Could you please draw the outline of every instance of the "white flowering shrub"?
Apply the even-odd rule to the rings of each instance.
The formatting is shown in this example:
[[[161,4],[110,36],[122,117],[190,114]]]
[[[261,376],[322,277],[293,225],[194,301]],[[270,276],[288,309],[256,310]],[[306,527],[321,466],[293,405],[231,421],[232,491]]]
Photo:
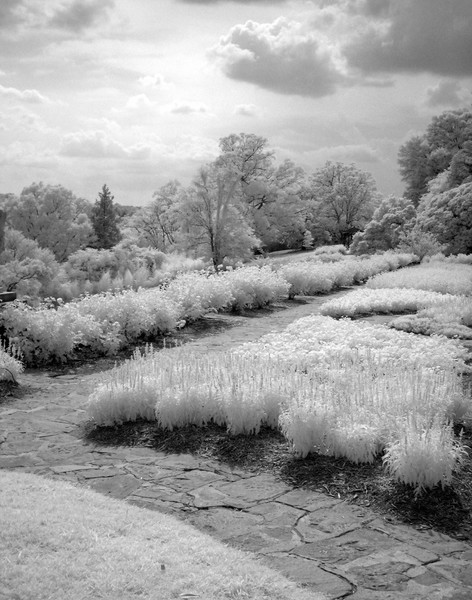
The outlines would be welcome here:
[[[416,256],[411,254],[398,254],[391,252],[387,252],[382,255],[370,256],[365,259],[359,259],[347,256],[344,260],[334,263],[327,264],[307,260],[302,262],[291,262],[279,267],[278,272],[290,285],[289,294],[291,298],[297,295],[312,295],[330,291],[337,288],[350,286],[364,281],[377,273],[391,270],[418,260]]]
[[[366,283],[367,287],[376,289],[381,288],[400,288],[419,289],[459,295],[472,295],[472,265],[459,263],[441,263],[433,261],[416,266],[399,270],[394,272],[377,274]]]
[[[415,312],[421,309],[432,306],[444,306],[455,301],[456,297],[450,294],[441,294],[437,292],[406,288],[374,289],[364,288],[355,290],[340,298],[335,298],[324,303],[321,307],[321,314],[337,318],[342,317],[353,317],[357,315],[385,313]]]
[[[18,352],[14,346],[7,349],[0,341],[0,381],[16,381],[17,377],[24,371],[24,365],[18,357]]]
[[[166,297],[182,307],[182,317],[188,320],[195,320],[210,312],[220,311],[229,307],[234,300],[230,284],[227,278],[222,277],[214,273],[210,274],[203,272],[194,272],[179,275],[169,283],[165,291]]]
[[[276,273],[268,266],[259,267],[255,266],[249,266],[238,269],[225,271],[219,275],[229,286],[233,298],[231,302],[231,307],[235,310],[258,308],[262,307],[288,296],[289,285],[280,273]]]
[[[452,296],[445,294],[441,296],[446,298],[448,301],[436,304],[424,309],[420,310],[417,314],[404,316],[398,318],[390,322],[389,326],[399,330],[425,335],[441,335],[452,338],[467,339],[472,339],[472,299],[468,297],[456,296]]]
[[[51,361],[64,362],[72,356],[76,340],[72,323],[54,310],[43,308],[32,308],[27,305],[19,303],[13,303],[3,308],[0,314],[0,318],[5,328],[9,343],[14,345],[20,353],[23,360],[28,364],[39,364]]]

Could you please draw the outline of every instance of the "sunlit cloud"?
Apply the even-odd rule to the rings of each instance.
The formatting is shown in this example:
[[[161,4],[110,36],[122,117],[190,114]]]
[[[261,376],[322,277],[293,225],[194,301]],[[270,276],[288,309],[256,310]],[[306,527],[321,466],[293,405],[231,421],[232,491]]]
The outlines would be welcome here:
[[[258,109],[256,105],[252,104],[240,104],[234,107],[233,114],[238,115],[240,115],[248,117],[252,117],[257,116],[258,112]]]
[[[49,98],[34,89],[29,89],[21,90],[11,87],[6,87],[0,84],[0,96],[13,98],[22,102],[30,103],[35,104],[43,104],[51,102]]]
[[[96,130],[98,131],[81,131],[68,134],[63,137],[61,144],[60,153],[65,156],[74,157],[113,158],[145,159],[150,156],[151,150],[149,146],[138,144],[127,147],[109,136],[105,131]]]

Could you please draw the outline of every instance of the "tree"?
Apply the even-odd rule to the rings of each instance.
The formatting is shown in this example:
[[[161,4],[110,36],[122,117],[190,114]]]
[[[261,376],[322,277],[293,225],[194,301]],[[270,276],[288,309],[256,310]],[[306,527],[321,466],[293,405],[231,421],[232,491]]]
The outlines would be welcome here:
[[[459,186],[440,193],[430,192],[423,197],[418,207],[417,214],[417,223],[423,231],[433,234],[440,244],[446,244],[446,253],[451,254],[463,253],[467,254],[472,253],[472,183],[464,183]]]
[[[407,185],[405,192],[405,196],[412,201],[416,207],[421,197],[427,190],[427,183],[429,176],[428,160],[429,152],[429,146],[423,136],[415,136],[401,146],[398,155],[399,168],[402,179]]]
[[[267,174],[266,183],[259,180],[252,182],[244,192],[246,199],[251,192],[252,199],[256,200],[256,185],[262,188],[258,198],[265,201],[261,202],[250,202],[248,212],[251,216],[256,234],[261,240],[264,246],[272,249],[300,247],[306,227],[307,211],[303,196],[303,192],[306,174],[303,169],[288,159],[276,167],[271,167]]]
[[[375,183],[371,175],[358,169],[354,164],[346,165],[339,162],[335,163],[328,161],[323,168],[317,170],[311,177],[305,193],[313,222],[321,222],[329,233],[333,243],[346,245],[350,244],[355,233],[363,229],[372,216],[378,200]]]
[[[24,188],[19,197],[9,201],[7,212],[7,223],[13,228],[21,232],[28,238],[36,241],[40,247],[50,249],[58,261],[64,261],[68,255],[89,243],[93,232],[88,216],[78,211],[76,198],[72,192],[59,185],[49,185],[33,183],[31,186]]]
[[[17,290],[19,295],[25,294],[36,296],[42,291],[46,291],[53,279],[59,275],[60,267],[50,250],[42,248],[33,240],[26,238],[21,232],[7,228],[5,232],[5,246],[4,251],[0,253],[0,288],[8,291]]]
[[[252,249],[259,245],[259,241],[255,236],[241,209],[240,179],[234,172],[216,164],[211,164],[201,169],[192,185],[182,197],[180,206],[181,224],[181,237],[185,248],[204,255],[212,260],[215,267],[223,263],[225,259],[230,260],[247,258],[252,255]]]
[[[423,135],[415,136],[405,143],[399,150],[398,159],[401,176],[407,185],[405,195],[418,205],[421,196],[427,192],[427,184],[439,174],[451,167],[451,188],[461,184],[470,176],[470,162],[472,135],[472,111],[467,108],[446,111],[434,117]]]
[[[374,212],[372,218],[367,224],[364,230],[355,234],[350,249],[351,253],[360,254],[372,253],[378,251],[384,251],[396,248],[400,242],[402,233],[412,228],[415,222],[416,212],[412,202],[406,198],[397,198],[392,196],[384,199]]]
[[[121,235],[117,225],[117,218],[113,202],[114,198],[111,194],[106,184],[104,184],[97,200],[92,210],[91,220],[96,239],[94,246],[99,249],[110,249],[120,241]]]

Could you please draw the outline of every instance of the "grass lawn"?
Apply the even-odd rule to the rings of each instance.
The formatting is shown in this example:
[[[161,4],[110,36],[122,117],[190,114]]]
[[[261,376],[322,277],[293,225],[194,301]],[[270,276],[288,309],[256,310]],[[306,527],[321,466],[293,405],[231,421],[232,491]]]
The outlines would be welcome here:
[[[11,600],[30,600],[141,599],[163,600],[199,598],[203,600],[241,599],[252,600],[322,600],[323,596],[303,590],[241,551],[231,549],[170,516],[136,507],[66,483],[44,479],[31,474],[5,471],[0,474],[0,528],[2,542],[0,546],[0,598]]]

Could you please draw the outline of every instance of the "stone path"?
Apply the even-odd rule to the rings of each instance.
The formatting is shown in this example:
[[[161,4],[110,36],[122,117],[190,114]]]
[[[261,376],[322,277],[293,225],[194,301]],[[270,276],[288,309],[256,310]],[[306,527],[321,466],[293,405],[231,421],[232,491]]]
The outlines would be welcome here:
[[[148,509],[166,512],[183,519],[226,543],[254,553],[271,566],[303,585],[332,599],[349,597],[353,600],[402,600],[413,599],[444,600],[469,600],[472,596],[472,546],[431,530],[420,530],[390,522],[366,508],[353,505],[321,493],[291,488],[268,474],[254,474],[232,469],[223,463],[197,458],[188,454],[168,455],[145,448],[109,447],[99,446],[82,439],[79,426],[86,418],[85,409],[88,395],[100,378],[100,374],[84,374],[79,372],[54,377],[38,372],[29,372],[21,377],[21,384],[30,388],[31,394],[0,404],[0,468],[20,470],[86,485],[99,492]],[[316,310],[316,304],[302,305],[258,319],[241,317],[235,328],[195,342],[196,347],[219,349],[229,335],[232,343],[254,339],[261,335],[262,321],[269,318],[271,329],[280,329],[293,319]]]

